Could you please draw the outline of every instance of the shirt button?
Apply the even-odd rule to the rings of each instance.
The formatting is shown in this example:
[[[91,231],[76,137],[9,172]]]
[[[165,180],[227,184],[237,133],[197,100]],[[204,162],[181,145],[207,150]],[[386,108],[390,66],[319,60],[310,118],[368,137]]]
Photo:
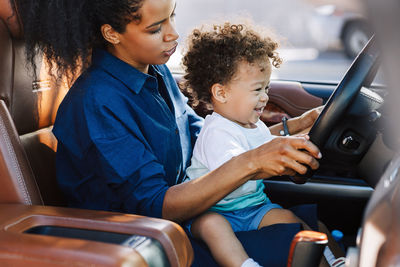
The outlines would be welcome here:
[[[179,130],[177,128],[175,131],[176,134],[179,134]]]

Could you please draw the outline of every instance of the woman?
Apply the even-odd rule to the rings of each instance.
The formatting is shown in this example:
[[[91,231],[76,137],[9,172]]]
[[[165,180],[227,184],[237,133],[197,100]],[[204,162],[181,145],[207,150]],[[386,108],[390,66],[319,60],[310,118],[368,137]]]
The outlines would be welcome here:
[[[306,172],[305,164],[314,169],[318,168],[317,158],[321,157],[319,149],[304,137],[280,137],[256,149],[247,152],[230,160],[219,168],[191,182],[182,183],[192,152],[192,147],[203,122],[187,104],[165,64],[176,49],[178,36],[174,28],[175,0],[67,0],[63,1],[19,0],[18,5],[25,31],[28,58],[33,62],[34,56],[41,50],[60,74],[74,76],[85,70],[75,82],[60,106],[53,131],[58,140],[57,163],[57,172],[59,184],[73,207],[118,211],[164,218],[181,223],[203,212],[248,180]],[[293,128],[304,129],[315,119],[315,113],[309,113],[305,118],[292,121]],[[279,236],[287,245],[299,226],[286,226]],[[195,253],[205,252],[194,243]],[[246,237],[240,240],[245,243],[254,237]],[[253,242],[246,245],[251,253]],[[278,259],[285,261],[287,255]],[[265,242],[265,237],[258,242]]]

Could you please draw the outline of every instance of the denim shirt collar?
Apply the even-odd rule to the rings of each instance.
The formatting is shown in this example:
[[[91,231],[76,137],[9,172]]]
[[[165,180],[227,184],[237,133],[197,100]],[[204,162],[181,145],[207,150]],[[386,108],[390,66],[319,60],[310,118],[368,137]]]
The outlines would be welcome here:
[[[157,88],[157,81],[155,77],[151,75],[142,72],[125,62],[114,56],[105,50],[101,49],[94,49],[92,57],[92,64],[100,67],[110,74],[115,78],[119,80],[129,88],[138,94],[144,86],[148,83],[155,83],[155,85],[149,87]],[[164,75],[159,71],[158,66],[151,65],[148,67],[153,69],[155,73],[161,77]]]

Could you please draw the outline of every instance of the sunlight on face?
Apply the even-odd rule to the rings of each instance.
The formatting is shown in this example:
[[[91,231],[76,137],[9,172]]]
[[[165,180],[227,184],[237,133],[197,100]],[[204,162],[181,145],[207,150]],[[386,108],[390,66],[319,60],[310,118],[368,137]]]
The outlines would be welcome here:
[[[126,31],[119,35],[119,43],[112,48],[110,52],[119,58],[143,72],[147,72],[148,65],[152,64],[156,65],[165,64],[175,51],[177,44],[177,40],[179,36],[175,30],[175,9],[176,5],[175,0],[145,0],[140,10],[141,18],[140,23],[133,21],[126,26]]]

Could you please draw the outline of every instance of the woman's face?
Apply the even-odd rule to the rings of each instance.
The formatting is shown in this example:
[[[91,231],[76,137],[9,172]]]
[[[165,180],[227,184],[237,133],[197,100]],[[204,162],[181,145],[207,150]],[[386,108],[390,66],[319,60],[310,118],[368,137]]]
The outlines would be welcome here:
[[[149,64],[157,65],[164,64],[168,61],[171,55],[175,52],[177,45],[177,40],[179,36],[175,30],[175,25],[174,21],[176,0],[144,0],[143,4],[139,11],[141,18],[140,22],[133,21],[128,24],[124,33],[115,33],[118,37],[118,43],[110,45],[109,51],[115,56],[131,65],[141,71],[147,73]]]

